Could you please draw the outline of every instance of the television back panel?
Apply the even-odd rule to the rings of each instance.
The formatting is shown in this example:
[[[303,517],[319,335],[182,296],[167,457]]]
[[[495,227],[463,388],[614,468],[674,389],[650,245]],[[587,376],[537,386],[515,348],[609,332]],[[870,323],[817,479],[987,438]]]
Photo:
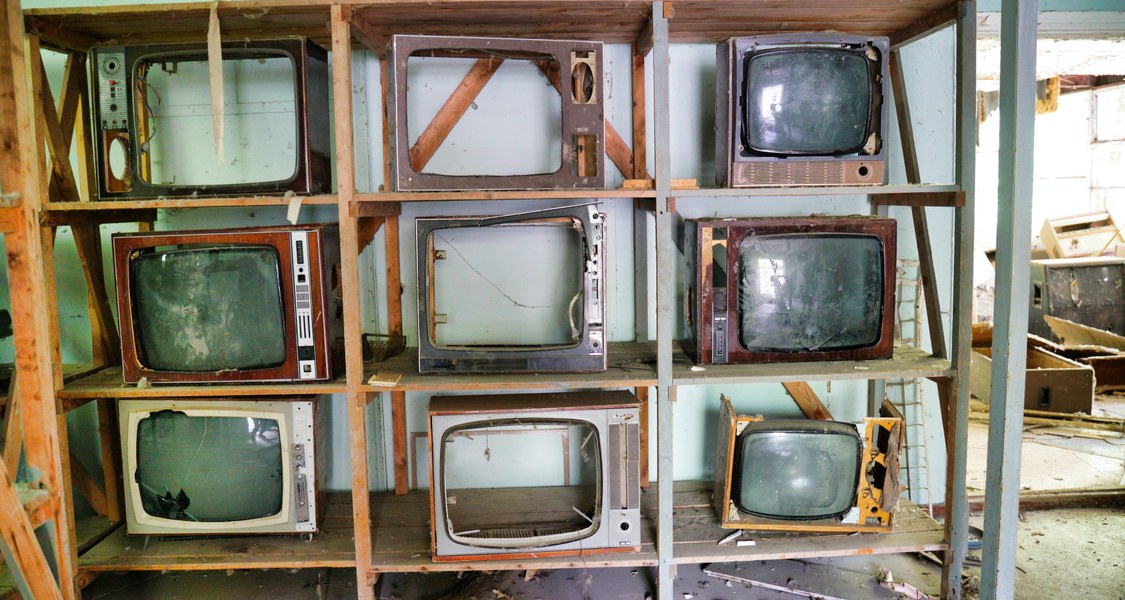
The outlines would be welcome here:
[[[1045,314],[1125,336],[1125,258],[1105,257],[1035,260],[1031,261],[1030,292],[1029,333],[1055,341],[1059,340],[1043,318]]]
[[[605,130],[603,92],[603,44],[599,42],[451,36],[394,35],[390,47],[390,64],[393,70],[389,79],[388,105],[393,173],[396,189],[400,191],[437,191],[475,189],[492,190],[523,189],[601,189],[605,187]],[[561,98],[561,162],[556,171],[514,175],[450,174],[426,172],[425,165],[419,161],[420,148],[410,139],[424,137],[408,130],[407,83],[408,61],[413,56],[471,58],[487,61],[490,69],[505,60],[530,60],[539,65],[546,82],[554,86]],[[481,136],[479,152],[499,142],[495,136]]]
[[[893,219],[859,216],[843,217],[783,217],[730,219],[714,218],[685,220],[683,224],[682,244],[685,260],[685,299],[688,336],[684,341],[685,352],[699,364],[710,364],[880,359],[892,357],[894,342],[894,288],[896,261],[896,223]],[[870,343],[831,347],[827,338],[792,349],[748,347],[744,336],[742,304],[749,280],[740,260],[740,246],[758,236],[779,238],[827,236],[877,239],[881,248],[881,264],[869,264],[869,277],[881,279],[878,313],[869,317],[871,327],[877,331]],[[795,276],[800,268],[807,270],[807,281],[832,282],[842,287],[857,279],[858,274],[848,269],[820,269],[798,250],[790,252],[801,265],[764,257],[774,272],[758,283],[776,293],[785,287],[785,278]],[[812,297],[815,303],[793,311],[764,322],[780,331],[782,325],[813,327],[818,323],[806,321],[855,309],[856,299],[844,296],[831,286]],[[875,302],[874,294],[865,294],[862,300]],[[787,319],[806,319],[791,325]]]
[[[716,92],[716,183],[722,187],[863,185],[880,185],[885,183],[885,141],[887,130],[887,101],[889,97],[889,38],[841,34],[801,33],[766,35],[730,39],[717,45]],[[842,49],[864,57],[868,62],[870,102],[867,121],[867,140],[859,152],[843,155],[811,155],[758,152],[747,148],[743,141],[743,89],[746,85],[747,57],[756,53],[807,50],[812,49]],[[799,101],[792,98],[780,98],[782,103]]]
[[[431,465],[430,469],[431,537],[434,562],[551,557],[638,551],[640,542],[640,401],[628,391],[593,391],[539,394],[507,394],[463,396],[436,396],[431,398],[428,413]],[[536,424],[548,427],[554,424],[581,424],[591,430],[583,440],[571,439],[569,458],[564,450],[564,462],[601,458],[598,464],[597,499],[593,514],[584,516],[590,523],[581,534],[560,536],[556,528],[530,525],[529,520],[554,513],[574,517],[575,507],[570,503],[569,487],[505,487],[468,490],[447,487],[447,479],[460,476],[473,477],[475,473],[453,473],[446,471],[448,442],[462,430],[494,424]],[[492,526],[468,529],[449,515],[455,507]],[[484,460],[491,462],[503,459],[499,438],[486,443],[496,447]],[[512,494],[537,512],[533,515],[519,515]],[[506,501],[518,522],[504,521],[505,513],[495,508]],[[535,471],[548,471],[552,465],[536,465]],[[506,464],[499,466],[506,472],[519,470]],[[525,499],[535,497],[539,503],[533,505]],[[524,453],[521,458],[535,460]],[[478,438],[488,434],[473,433]],[[596,444],[597,453],[589,449]]]
[[[220,183],[177,181],[174,171],[166,180],[152,181],[161,157],[156,151],[181,152],[188,143],[180,137],[197,128],[192,119],[200,118],[191,103],[165,106],[171,99],[163,98],[152,80],[159,77],[169,82],[189,77],[181,67],[185,62],[203,65],[192,72],[202,73],[207,63],[207,44],[201,43],[96,47],[91,52],[91,74],[93,82],[93,112],[99,196],[103,200],[175,197],[326,193],[331,190],[330,135],[328,89],[329,77],[326,50],[304,37],[222,43],[224,59],[240,60],[244,65],[235,71],[246,81],[227,82],[238,87],[240,97],[264,92],[264,85],[275,85],[273,72],[255,72],[254,66],[268,59],[285,58],[292,67],[293,139],[262,143],[261,151],[280,148],[293,149],[293,171],[264,175],[267,179]],[[230,127],[227,136],[226,147],[245,149],[249,139],[268,140],[265,128],[239,133],[238,127]],[[213,163],[210,170],[203,169],[202,182],[221,167]],[[193,157],[186,162],[216,162],[217,158]],[[224,165],[235,165],[240,157],[227,154]],[[186,123],[178,129],[165,126],[177,120]],[[280,158],[262,161],[277,169]],[[262,97],[262,107],[278,100]],[[253,157],[244,155],[241,162],[247,164]],[[242,127],[257,125],[239,122]],[[263,110],[279,110],[271,105]]]
[[[606,311],[606,277],[605,273],[606,239],[605,214],[598,211],[595,203],[508,215],[420,218],[416,220],[417,243],[418,335],[419,373],[513,373],[552,372],[600,372],[606,369],[605,315]],[[438,313],[436,305],[435,264],[448,258],[444,248],[435,248],[435,240],[440,232],[468,228],[497,227],[535,223],[553,223],[575,230],[580,235],[579,255],[574,256],[575,266],[580,269],[580,295],[573,296],[572,305],[581,306],[581,320],[575,319],[567,325],[569,340],[556,344],[442,344],[438,338],[438,328],[457,325],[448,322],[447,315]],[[575,314],[568,309],[568,316]]]

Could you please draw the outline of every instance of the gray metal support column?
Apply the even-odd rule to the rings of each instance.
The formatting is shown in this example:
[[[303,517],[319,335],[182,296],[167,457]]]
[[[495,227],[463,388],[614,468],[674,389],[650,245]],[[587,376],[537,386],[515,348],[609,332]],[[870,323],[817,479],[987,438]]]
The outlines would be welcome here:
[[[965,475],[966,471],[970,365],[971,357],[971,331],[973,296],[973,261],[975,194],[975,160],[977,121],[976,100],[976,0],[962,0],[959,4],[956,34],[957,44],[956,84],[957,88],[956,123],[956,181],[965,195],[965,206],[955,209],[955,229],[952,346],[951,360],[957,375],[956,383],[951,389],[946,427],[947,469],[945,531],[949,549],[945,557],[942,598],[956,600],[961,598],[961,577],[967,552],[969,515]]]
[[[672,600],[675,569],[673,560],[673,403],[675,391],[672,385],[672,340],[674,333],[673,309],[674,305],[673,262],[675,248],[673,236],[673,214],[670,208],[670,90],[668,20],[665,15],[665,3],[657,1],[653,6],[653,61],[654,139],[656,196],[655,201],[656,223],[656,257],[657,275],[656,298],[658,434],[657,438],[658,476],[658,512],[656,545],[658,553],[658,597],[662,600]]]
[[[981,596],[984,600],[1014,598],[1018,503],[1026,360],[1033,175],[1033,151],[1035,104],[1035,63],[1037,23],[1037,0],[1003,0],[1001,18],[1000,140],[999,164],[997,254],[991,405],[988,447]]]

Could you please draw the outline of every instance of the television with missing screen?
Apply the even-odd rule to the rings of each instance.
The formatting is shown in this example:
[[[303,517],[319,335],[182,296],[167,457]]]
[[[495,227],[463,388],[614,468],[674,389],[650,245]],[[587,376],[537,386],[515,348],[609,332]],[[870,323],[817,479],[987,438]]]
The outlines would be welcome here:
[[[723,396],[721,406],[714,493],[714,503],[724,528],[804,532],[887,531],[891,528],[895,505],[899,496],[899,452],[902,446],[903,422],[893,407],[885,405],[881,417],[864,419],[861,424],[809,419],[767,419],[736,414],[729,399]]]
[[[331,192],[328,61],[326,50],[304,37],[227,41],[220,44],[224,97],[223,115],[224,160],[215,152],[207,43],[180,43],[98,46],[91,51],[92,106],[99,199],[122,200],[138,198],[253,195],[314,194]]]
[[[428,217],[416,219],[418,306],[418,369],[423,373],[597,372],[606,370],[606,215],[593,203],[494,216]]]
[[[391,39],[387,64],[387,110],[394,184],[398,191],[430,191],[476,189],[555,189],[604,188],[606,133],[603,82],[604,51],[601,41],[580,41],[459,36],[395,35]]]
[[[860,216],[819,217],[711,218],[685,220],[680,238],[686,262],[685,297],[688,336],[684,349],[699,364],[878,359],[892,357],[894,338],[893,306],[896,268],[896,222],[892,219]]]
[[[638,551],[641,543],[640,478],[640,401],[629,391],[588,391],[563,393],[454,396],[433,396],[429,406],[430,478],[433,559],[438,562],[528,558]]]
[[[142,400],[119,400],[117,405],[121,439],[127,532],[131,534],[198,535],[261,533],[310,533],[318,530],[319,498],[325,471],[316,447],[323,438],[323,424],[311,399],[298,397],[245,400],[213,398]]]
[[[290,225],[271,227],[169,232],[165,231],[116,234],[112,237],[120,327],[124,383],[136,383],[145,377],[149,383],[272,382],[310,382],[330,380],[342,346],[342,326],[334,281],[340,251],[336,225]]]
[[[719,44],[717,53],[716,118],[717,183],[725,188],[771,185],[877,185],[885,182],[885,144],[887,121],[889,39],[884,37],[821,33],[794,33],[733,38]]]

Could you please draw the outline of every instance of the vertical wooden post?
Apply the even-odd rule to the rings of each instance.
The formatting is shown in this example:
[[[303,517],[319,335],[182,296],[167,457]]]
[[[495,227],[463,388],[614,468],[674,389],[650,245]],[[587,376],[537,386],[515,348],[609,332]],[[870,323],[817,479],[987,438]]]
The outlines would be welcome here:
[[[342,292],[344,309],[348,424],[358,599],[372,600],[374,593],[370,576],[372,555],[369,487],[368,478],[366,418],[367,394],[362,390],[363,376],[358,269],[358,252],[357,223],[350,210],[356,194],[353,129],[351,29],[349,20],[351,8],[333,4],[331,11],[334,113],[338,208],[341,249]]]
[[[33,88],[29,46],[38,48],[37,41],[25,42],[21,4],[17,1],[4,3],[0,19],[4,44],[0,51],[0,114],[7,115],[0,122],[0,182],[5,192],[19,194],[18,223],[6,239],[18,383],[27,463],[39,474],[38,483],[48,491],[49,515],[54,522],[51,545],[56,561],[60,594],[44,591],[45,597],[75,598],[76,594],[71,521],[67,517],[68,493],[62,459],[56,410],[54,368],[50,344],[51,332],[47,307],[53,306],[49,293],[53,276],[49,256],[45,256],[39,216],[43,193],[47,188],[41,185],[41,173],[45,174],[45,162],[39,161],[40,138],[36,134],[35,112],[29,104]],[[0,492],[10,501],[16,496],[7,477],[0,481]],[[7,534],[24,529],[11,518],[5,518],[0,528]],[[20,546],[29,561],[38,562],[37,549]],[[39,587],[48,587],[39,574]]]
[[[1026,364],[1028,311],[1027,298],[1030,274],[1031,204],[1033,189],[1033,164],[1036,75],[1037,0],[1002,0],[1001,20],[1000,135],[995,313],[991,381],[992,398],[990,404],[984,531],[981,572],[981,594],[983,598],[1014,598],[1018,504]]]

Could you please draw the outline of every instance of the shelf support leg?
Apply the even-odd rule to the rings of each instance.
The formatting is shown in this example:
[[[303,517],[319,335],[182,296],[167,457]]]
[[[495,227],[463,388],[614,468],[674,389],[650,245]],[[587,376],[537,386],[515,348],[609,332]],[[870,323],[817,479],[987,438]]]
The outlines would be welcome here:
[[[1033,153],[1036,81],[1037,0],[1003,0],[1001,18],[1000,133],[995,321],[992,372],[992,396],[989,423],[981,598],[1012,598],[1014,594],[1019,485],[1026,362],[1031,229],[1031,205],[1033,193]]]
[[[334,4],[331,8],[333,86],[339,221],[341,250],[342,293],[344,308],[347,402],[354,536],[358,599],[373,600],[374,592],[370,577],[372,550],[367,451],[367,436],[366,417],[367,395],[361,390],[363,370],[361,340],[357,221],[350,212],[356,193],[354,143],[353,132],[351,28],[349,21],[352,11],[347,7]]]

